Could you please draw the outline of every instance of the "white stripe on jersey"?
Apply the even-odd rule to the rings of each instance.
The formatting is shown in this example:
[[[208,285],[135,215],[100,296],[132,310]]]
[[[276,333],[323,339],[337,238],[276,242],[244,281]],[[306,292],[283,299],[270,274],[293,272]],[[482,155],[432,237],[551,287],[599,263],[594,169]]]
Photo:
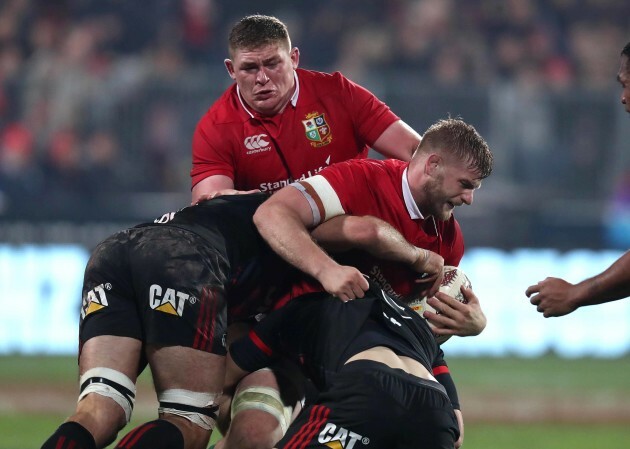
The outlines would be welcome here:
[[[328,181],[322,175],[316,175],[303,180],[291,184],[302,193],[310,205],[313,215],[313,227],[336,216],[345,214],[344,210],[337,194]]]

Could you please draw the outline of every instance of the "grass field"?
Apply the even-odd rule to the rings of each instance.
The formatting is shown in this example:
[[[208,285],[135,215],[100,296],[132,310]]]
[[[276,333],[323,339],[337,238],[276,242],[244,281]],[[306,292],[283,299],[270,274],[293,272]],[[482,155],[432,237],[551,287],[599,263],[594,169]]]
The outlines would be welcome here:
[[[569,360],[550,356],[537,359],[504,358],[496,359],[450,359],[450,365],[459,389],[466,425],[464,449],[616,449],[630,447],[630,357],[611,360],[578,359]],[[38,448],[45,439],[73,410],[76,399],[76,362],[74,358],[24,357],[0,357],[0,449],[15,449]],[[154,419],[156,403],[147,373],[140,377],[137,405],[129,428],[143,421]]]

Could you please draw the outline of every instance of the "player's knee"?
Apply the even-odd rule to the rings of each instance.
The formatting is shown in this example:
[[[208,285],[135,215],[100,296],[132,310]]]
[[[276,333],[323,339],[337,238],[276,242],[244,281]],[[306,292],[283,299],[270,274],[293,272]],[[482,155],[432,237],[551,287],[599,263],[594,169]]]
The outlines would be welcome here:
[[[235,395],[232,403],[231,412],[232,423],[229,438],[234,441],[239,441],[239,445],[251,449],[265,447],[271,447],[286,431],[292,419],[293,407],[284,404],[279,393],[275,388],[259,386],[249,386],[238,391]]]
[[[241,411],[232,422],[229,431],[224,440],[224,445],[223,449],[270,449],[282,438],[283,432],[276,418],[268,413],[258,410],[253,410],[249,410]]]
[[[135,401],[136,388],[134,382],[124,374],[118,371],[109,368],[101,367],[97,367],[87,371],[81,376],[80,383],[80,389],[79,402],[84,399],[87,395],[92,393],[112,399],[121,407],[124,413],[127,424],[130,420]]]
[[[181,389],[171,389],[158,393],[159,407],[159,412],[164,414],[177,416],[183,418],[204,431],[211,432],[215,426],[218,414],[218,406],[215,401],[217,394],[197,392]]]
[[[115,449],[184,449],[184,436],[178,427],[172,423],[162,419],[157,420],[145,423],[135,428],[121,439],[115,447]]]

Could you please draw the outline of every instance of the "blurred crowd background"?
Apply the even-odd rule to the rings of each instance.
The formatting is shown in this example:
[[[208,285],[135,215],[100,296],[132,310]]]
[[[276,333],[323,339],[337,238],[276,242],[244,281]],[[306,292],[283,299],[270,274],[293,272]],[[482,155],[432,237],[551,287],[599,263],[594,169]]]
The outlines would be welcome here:
[[[90,246],[120,227],[144,221],[190,203],[191,138],[198,119],[231,82],[223,66],[228,30],[242,16],[254,13],[275,14],[288,25],[295,46],[301,48],[301,68],[341,72],[373,91],[420,134],[436,119],[457,115],[474,124],[489,142],[496,156],[495,171],[475,197],[476,205],[457,211],[470,247],[622,248],[630,247],[630,119],[619,103],[620,89],[616,81],[620,49],[630,40],[630,0],[349,0],[289,1],[159,0],[1,0],[0,5],[0,243],[74,242]]]

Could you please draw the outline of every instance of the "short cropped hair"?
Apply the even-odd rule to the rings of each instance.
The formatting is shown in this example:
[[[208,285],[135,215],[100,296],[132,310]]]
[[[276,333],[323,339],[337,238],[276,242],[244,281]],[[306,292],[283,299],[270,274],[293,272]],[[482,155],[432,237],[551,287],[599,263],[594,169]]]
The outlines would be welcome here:
[[[469,162],[469,167],[479,173],[479,179],[485,179],[491,174],[493,167],[493,155],[487,143],[476,130],[473,126],[460,119],[449,118],[440,120],[428,128],[423,135],[422,139],[417,151],[422,152],[427,152],[436,151],[445,153]]]
[[[257,14],[244,17],[234,25],[230,32],[228,41],[229,45],[229,51],[232,56],[237,49],[256,49],[270,44],[281,43],[286,46],[287,51],[291,49],[291,42],[287,27],[284,23],[275,17]]]
[[[626,61],[626,72],[630,73],[630,42],[628,42],[624,47],[621,52],[621,56],[626,56],[627,60]]]

